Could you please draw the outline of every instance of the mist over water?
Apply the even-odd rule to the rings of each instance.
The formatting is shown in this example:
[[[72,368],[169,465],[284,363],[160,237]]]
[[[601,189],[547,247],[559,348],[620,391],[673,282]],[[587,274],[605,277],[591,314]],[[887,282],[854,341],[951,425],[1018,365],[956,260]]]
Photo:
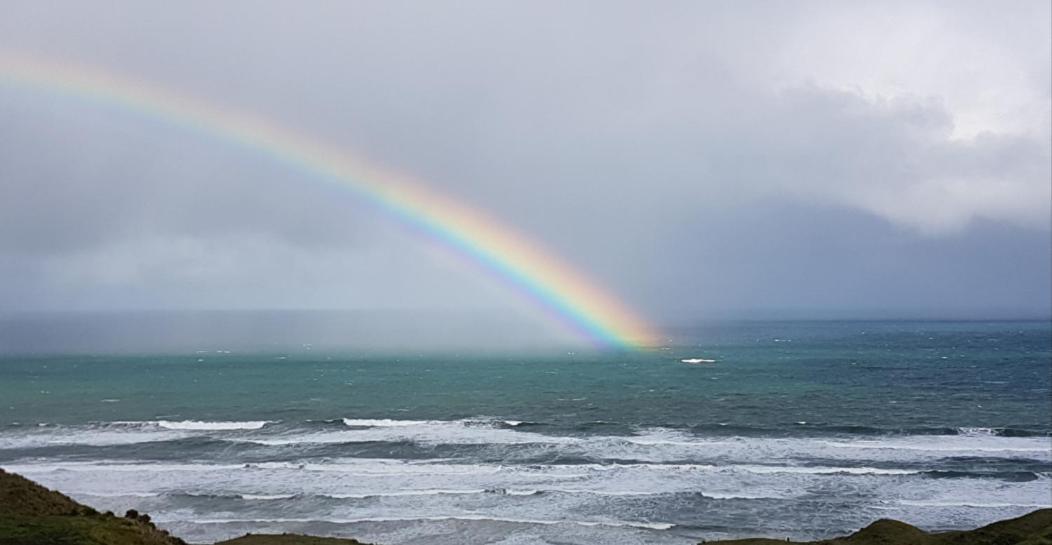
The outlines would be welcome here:
[[[258,311],[168,311],[55,312],[0,315],[0,353],[84,354],[159,353],[176,354],[233,351],[241,353],[301,353],[316,350],[410,354],[420,352],[525,352],[588,348],[590,344],[558,325],[515,311],[482,310]]]

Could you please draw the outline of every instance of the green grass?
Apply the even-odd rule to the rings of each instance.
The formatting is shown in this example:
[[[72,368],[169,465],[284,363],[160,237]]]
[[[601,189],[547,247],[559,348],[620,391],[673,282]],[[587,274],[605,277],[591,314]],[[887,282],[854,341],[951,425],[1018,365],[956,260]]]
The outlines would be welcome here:
[[[16,517],[0,516],[0,545],[176,545],[182,542],[147,524],[124,518],[99,515],[85,516],[81,515],[69,516],[50,515],[48,516],[20,516]]]
[[[100,513],[89,507],[80,504],[60,493],[50,490],[19,475],[8,473],[0,469],[0,545],[186,545],[182,540],[170,536],[164,531],[157,528],[145,519],[133,519]]]

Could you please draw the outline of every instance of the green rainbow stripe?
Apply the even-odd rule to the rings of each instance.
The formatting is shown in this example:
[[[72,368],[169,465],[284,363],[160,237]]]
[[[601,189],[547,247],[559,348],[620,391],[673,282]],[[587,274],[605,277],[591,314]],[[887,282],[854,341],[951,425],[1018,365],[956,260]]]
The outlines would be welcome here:
[[[598,346],[615,347],[647,346],[659,343],[659,336],[646,322],[596,284],[537,245],[479,211],[452,200],[403,175],[381,168],[334,146],[327,145],[259,117],[222,108],[133,79],[97,69],[26,55],[0,51],[0,81],[107,103],[248,148],[321,181],[336,184],[454,250],[530,300],[554,320]]]

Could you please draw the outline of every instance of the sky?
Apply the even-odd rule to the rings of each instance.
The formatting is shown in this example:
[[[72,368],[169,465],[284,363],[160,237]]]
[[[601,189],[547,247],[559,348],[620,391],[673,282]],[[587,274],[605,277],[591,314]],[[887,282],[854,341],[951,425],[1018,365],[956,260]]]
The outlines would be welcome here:
[[[429,188],[481,211],[539,243],[653,324],[667,325],[730,317],[984,318],[1047,317],[1052,310],[1052,17],[1049,1],[837,2],[310,2],[44,2],[9,0],[0,19],[0,51],[41,57],[120,74],[215,105],[258,116],[420,179]],[[128,111],[83,99],[0,84],[0,309],[12,312],[193,309],[323,309],[499,313],[544,322],[534,305],[485,272],[347,192],[334,190],[256,153]]]

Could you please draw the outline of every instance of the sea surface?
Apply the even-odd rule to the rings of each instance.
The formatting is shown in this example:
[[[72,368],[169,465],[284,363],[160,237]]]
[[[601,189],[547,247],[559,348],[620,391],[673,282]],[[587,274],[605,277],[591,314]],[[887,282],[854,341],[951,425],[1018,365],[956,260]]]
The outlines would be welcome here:
[[[638,351],[489,354],[362,352],[300,346],[282,350],[235,350],[213,345],[161,353],[0,355],[0,464],[102,510],[138,509],[188,541],[204,543],[249,532],[301,532],[357,538],[383,544],[686,544],[708,539],[753,536],[822,538],[855,530],[879,518],[892,517],[929,529],[969,528],[1052,505],[1052,329],[1049,322],[839,322],[717,322],[677,333],[674,346]],[[684,364],[683,358],[713,359],[716,363]]]

